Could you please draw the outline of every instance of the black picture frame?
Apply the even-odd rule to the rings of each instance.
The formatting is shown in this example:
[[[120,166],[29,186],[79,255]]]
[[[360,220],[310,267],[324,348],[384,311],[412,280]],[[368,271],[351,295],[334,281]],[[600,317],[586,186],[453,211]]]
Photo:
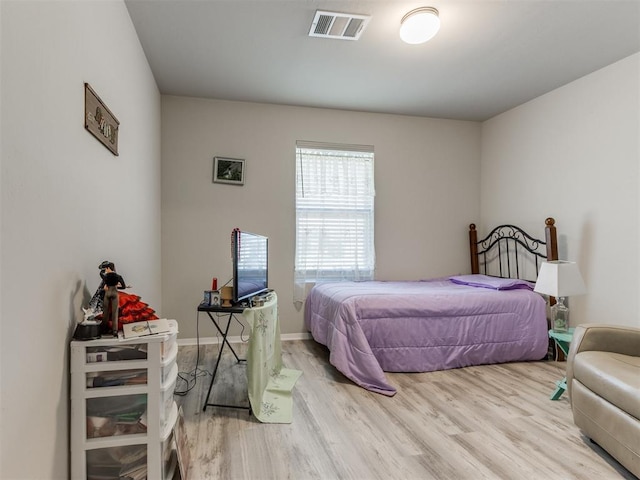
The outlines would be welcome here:
[[[241,159],[225,157],[214,157],[213,176],[213,183],[220,183],[236,185],[244,185],[245,173],[245,160]]]

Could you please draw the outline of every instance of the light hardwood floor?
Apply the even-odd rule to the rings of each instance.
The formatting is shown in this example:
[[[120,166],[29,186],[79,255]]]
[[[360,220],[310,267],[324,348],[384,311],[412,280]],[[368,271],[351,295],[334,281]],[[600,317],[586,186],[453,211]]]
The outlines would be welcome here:
[[[198,377],[194,387],[185,396],[176,396],[177,402],[183,407],[191,457],[190,479],[404,479],[635,479],[598,446],[589,442],[574,425],[567,395],[556,401],[549,400],[555,381],[564,376],[565,363],[538,362],[491,365],[427,373],[388,373],[388,378],[399,390],[393,398],[365,391],[341,375],[328,361],[328,351],[322,346],[309,340],[283,342],[283,362],[286,367],[302,370],[303,374],[294,389],[294,420],[288,425],[261,424],[245,410],[203,407],[211,376],[205,373]],[[216,403],[247,404],[245,366],[237,363],[226,346],[210,400]],[[192,372],[196,363],[196,346],[180,346],[178,361],[180,372]],[[201,369],[212,371],[218,345],[200,345],[200,362]],[[236,351],[244,357],[245,344],[233,344]],[[177,391],[187,386],[179,380]]]

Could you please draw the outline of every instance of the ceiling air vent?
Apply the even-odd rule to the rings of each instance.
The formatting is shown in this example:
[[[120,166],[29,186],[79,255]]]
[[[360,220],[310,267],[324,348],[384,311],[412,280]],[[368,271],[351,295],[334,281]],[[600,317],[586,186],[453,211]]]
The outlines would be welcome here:
[[[316,37],[331,38],[347,40],[358,40],[364,29],[372,16],[367,15],[363,15],[323,11],[317,10],[309,32],[309,36]]]

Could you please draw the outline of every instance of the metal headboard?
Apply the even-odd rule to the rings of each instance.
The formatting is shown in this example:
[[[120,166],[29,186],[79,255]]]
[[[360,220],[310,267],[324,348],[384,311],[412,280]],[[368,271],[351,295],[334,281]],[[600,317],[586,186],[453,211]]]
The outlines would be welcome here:
[[[477,241],[477,232],[475,223],[469,226],[469,236],[472,272],[508,278],[520,278],[535,281],[535,278],[527,278],[525,277],[535,273],[536,279],[542,260],[558,260],[557,239],[555,220],[550,217],[545,220],[545,240],[538,239],[532,236],[519,227],[512,225],[501,225],[495,228],[483,239]]]

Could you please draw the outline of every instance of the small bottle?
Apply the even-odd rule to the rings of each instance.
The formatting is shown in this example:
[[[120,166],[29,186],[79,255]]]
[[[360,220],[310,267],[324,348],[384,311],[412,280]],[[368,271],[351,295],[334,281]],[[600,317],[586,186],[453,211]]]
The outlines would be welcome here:
[[[213,277],[212,281],[212,285],[211,290],[215,291],[218,290],[217,285],[217,278],[215,277]]]

